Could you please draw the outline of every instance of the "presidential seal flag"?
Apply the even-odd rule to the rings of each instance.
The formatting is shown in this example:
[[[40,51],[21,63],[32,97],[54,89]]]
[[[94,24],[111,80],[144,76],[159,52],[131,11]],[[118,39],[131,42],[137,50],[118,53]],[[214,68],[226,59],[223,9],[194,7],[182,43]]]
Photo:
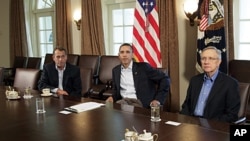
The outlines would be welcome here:
[[[227,74],[227,53],[225,36],[224,15],[223,0],[199,0],[199,10],[198,19],[200,19],[200,23],[198,29],[197,38],[197,62],[196,67],[199,72],[202,72],[201,66],[200,57],[201,50],[208,46],[213,46],[222,51],[222,60],[219,70]]]
[[[159,23],[158,14],[156,6],[156,1],[154,0],[137,0],[134,15],[133,37],[132,44],[134,51],[134,59],[138,62],[147,62],[153,67],[162,67],[162,63],[160,47],[159,34]]]

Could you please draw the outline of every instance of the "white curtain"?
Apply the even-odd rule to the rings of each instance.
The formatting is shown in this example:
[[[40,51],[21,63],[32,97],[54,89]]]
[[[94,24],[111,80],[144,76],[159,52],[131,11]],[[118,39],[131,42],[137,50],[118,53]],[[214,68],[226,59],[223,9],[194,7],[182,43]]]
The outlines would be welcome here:
[[[35,52],[37,52],[35,47],[36,47],[35,37],[34,33],[35,35],[35,28],[32,28],[31,24],[32,25],[36,25],[31,23],[34,23],[34,20],[31,19],[34,19],[34,15],[32,13],[32,4],[36,1],[32,0],[24,0],[24,7],[25,19],[26,31],[27,37],[28,53],[28,57],[32,57],[37,56],[39,55]],[[35,48],[32,48],[33,47]]]

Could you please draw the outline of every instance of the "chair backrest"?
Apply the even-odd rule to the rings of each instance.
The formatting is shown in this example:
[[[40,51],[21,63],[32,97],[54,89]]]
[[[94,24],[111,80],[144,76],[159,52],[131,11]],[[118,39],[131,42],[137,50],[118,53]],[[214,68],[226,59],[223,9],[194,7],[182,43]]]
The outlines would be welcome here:
[[[250,61],[248,60],[231,60],[229,63],[229,75],[230,75],[235,78],[240,82],[250,83]]]
[[[238,114],[239,120],[240,122],[240,119],[243,119],[243,122],[246,118],[246,113],[248,104],[248,100],[250,91],[249,87],[250,89],[250,83],[245,83],[239,82],[239,86],[240,102],[241,102],[240,107]]]
[[[5,84],[3,83],[4,77],[4,68],[2,67],[0,67],[0,85],[1,85]]]
[[[229,63],[229,75],[233,77],[239,81],[239,82],[250,83],[250,60],[231,60]],[[250,99],[249,97],[248,102],[247,110],[246,114],[247,120],[250,120]]]
[[[12,68],[26,68],[27,61],[27,57],[19,56],[15,56],[13,66]]]
[[[84,68],[88,68],[92,69],[93,76],[94,75],[98,75],[99,69],[100,60],[100,56],[98,55],[80,55],[79,60],[78,66]]]
[[[73,65],[78,65],[79,55],[75,54],[68,54],[67,57],[67,62],[68,62]]]
[[[120,64],[120,60],[119,60],[118,56],[111,56],[107,55],[105,56],[101,56],[100,62],[99,73],[99,80],[100,82],[98,83],[106,84],[107,82],[108,81],[112,79],[112,69],[116,66]]]
[[[37,89],[37,84],[40,77],[40,69],[23,68],[17,68],[16,70],[15,79],[14,77],[14,82],[13,86],[18,88],[22,88],[22,89],[30,87],[32,89]]]
[[[30,68],[39,69],[40,67],[41,62],[41,58],[39,57],[28,57],[27,59],[27,63],[26,68]]]
[[[83,97],[87,97],[88,95],[88,93],[91,87],[92,83],[92,69],[88,68],[82,68],[81,66],[80,71],[81,76],[82,88],[82,95]]]
[[[53,62],[53,54],[47,53],[45,56],[44,63],[42,64],[47,64]]]

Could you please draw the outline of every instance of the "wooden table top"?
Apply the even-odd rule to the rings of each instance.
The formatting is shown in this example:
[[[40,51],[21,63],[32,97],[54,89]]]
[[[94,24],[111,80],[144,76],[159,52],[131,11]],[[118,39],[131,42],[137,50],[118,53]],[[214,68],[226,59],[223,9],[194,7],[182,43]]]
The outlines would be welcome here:
[[[66,107],[84,102],[91,101],[97,101],[95,100],[86,98],[78,99],[67,97],[62,97],[58,98],[52,97],[44,97],[45,107],[46,113],[42,114],[36,114],[35,97],[39,97],[40,91],[32,91],[34,97],[30,99],[7,100],[5,96],[5,88],[0,86],[0,111],[1,115],[0,122],[0,141],[8,140],[9,141],[14,140],[37,141],[53,140],[54,141],[76,141],[80,140],[97,141],[120,141],[124,138],[125,128],[132,130],[134,126],[139,133],[143,133],[144,129],[154,134],[158,134],[159,138],[157,139],[160,141],[217,141],[229,141],[229,124],[221,122],[207,120],[183,115],[177,113],[161,112],[161,122],[150,122],[150,110],[148,109],[140,108],[124,105],[108,103],[103,107],[79,113],[72,113],[67,115],[58,113]],[[176,126],[165,124],[166,121],[173,121],[182,123],[178,126]],[[20,95],[22,96],[22,91]]]

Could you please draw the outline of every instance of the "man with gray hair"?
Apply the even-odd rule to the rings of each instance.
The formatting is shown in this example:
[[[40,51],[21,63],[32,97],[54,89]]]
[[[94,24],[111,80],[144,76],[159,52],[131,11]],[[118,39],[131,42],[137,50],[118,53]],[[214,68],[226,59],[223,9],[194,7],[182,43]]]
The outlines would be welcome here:
[[[220,121],[231,122],[235,122],[238,118],[238,114],[240,106],[240,99],[238,82],[233,78],[219,71],[219,67],[221,63],[221,51],[214,47],[210,46],[203,49],[200,55],[201,61],[201,65],[204,72],[195,76],[191,78],[189,86],[187,92],[186,98],[182,106],[181,114],[200,117],[208,119],[215,119]]]

